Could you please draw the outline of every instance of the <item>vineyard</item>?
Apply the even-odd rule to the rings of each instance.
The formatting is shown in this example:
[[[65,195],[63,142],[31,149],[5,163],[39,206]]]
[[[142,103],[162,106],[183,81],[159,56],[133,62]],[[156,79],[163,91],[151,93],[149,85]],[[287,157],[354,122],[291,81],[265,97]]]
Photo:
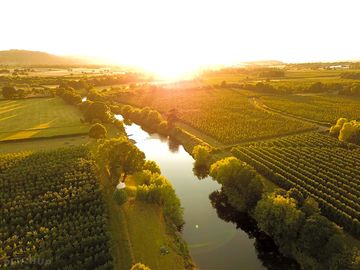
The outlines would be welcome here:
[[[1,208],[0,231],[0,268],[14,269],[112,269],[112,260],[109,248],[109,239],[107,233],[105,210],[95,173],[94,163],[87,149],[83,147],[64,149],[48,152],[7,154],[0,156],[0,196]]]
[[[163,113],[175,108],[179,111],[179,116],[180,120],[208,135],[225,144],[232,144],[253,139],[259,139],[295,133],[301,131],[313,129],[313,125],[283,117],[279,115],[266,112],[256,108],[250,103],[247,97],[229,89],[214,89],[210,89],[156,90],[151,90],[118,97],[118,101],[122,103],[129,103],[141,107],[149,106]]]
[[[260,173],[283,188],[288,189],[292,187],[296,187],[304,194],[313,196],[319,203],[323,214],[338,224],[344,227],[349,232],[358,237],[360,236],[360,166],[359,162],[360,158],[360,154],[359,147],[352,145],[340,143],[335,139],[318,133],[310,133],[306,135],[291,136],[283,139],[273,140],[266,142],[248,144],[234,148],[233,152],[235,156],[251,165]]]
[[[263,96],[261,99],[265,104],[271,108],[295,115],[318,121],[330,123],[335,123],[338,118],[342,117],[346,117],[350,119],[357,119],[360,114],[360,99],[355,97],[344,97],[332,95],[286,95],[281,96],[277,95],[271,95],[267,96]]]

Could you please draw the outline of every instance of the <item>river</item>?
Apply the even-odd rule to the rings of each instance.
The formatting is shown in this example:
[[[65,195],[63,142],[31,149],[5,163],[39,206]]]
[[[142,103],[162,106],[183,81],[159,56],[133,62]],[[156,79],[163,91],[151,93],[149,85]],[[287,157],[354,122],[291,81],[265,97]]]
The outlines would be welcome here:
[[[145,153],[147,159],[155,161],[160,167],[163,175],[170,180],[184,209],[184,218],[186,223],[183,229],[183,237],[188,244],[191,255],[196,265],[202,270],[243,270],[278,269],[297,269],[296,264],[291,260],[287,259],[280,255],[273,241],[257,230],[256,226],[252,219],[246,215],[236,211],[226,203],[226,197],[220,192],[221,186],[209,177],[200,180],[193,174],[193,158],[185,151],[183,147],[175,142],[157,134],[150,134],[135,124],[125,126],[128,136],[136,142],[137,147]],[[123,119],[118,114],[117,119]]]

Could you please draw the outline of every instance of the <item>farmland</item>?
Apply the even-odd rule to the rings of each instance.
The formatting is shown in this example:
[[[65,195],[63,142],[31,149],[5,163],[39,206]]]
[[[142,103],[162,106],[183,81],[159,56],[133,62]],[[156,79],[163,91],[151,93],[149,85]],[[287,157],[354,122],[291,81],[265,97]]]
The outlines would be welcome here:
[[[360,99],[356,97],[348,97],[333,95],[323,95],[319,94],[317,95],[272,95],[262,96],[261,99],[265,105],[271,108],[295,115],[321,122],[335,123],[338,118],[343,117],[351,119],[357,119],[360,115]]]
[[[305,194],[312,196],[319,202],[323,214],[345,228],[353,234],[359,236],[360,230],[359,216],[360,210],[360,187],[359,166],[358,161],[360,158],[360,148],[354,145],[341,144],[334,138],[316,133],[302,135],[292,136],[283,139],[271,140],[268,142],[262,142],[236,147],[233,151],[235,156],[243,160],[251,165],[263,175],[280,186],[286,189],[295,187]]]
[[[98,267],[105,269],[112,269],[112,261],[106,224],[107,217],[95,171],[95,164],[86,148],[81,147],[69,149],[62,149],[49,152],[8,154],[0,156],[0,190],[1,198],[0,255],[0,263],[10,269],[27,269],[26,265],[33,263],[41,265],[41,269],[60,269],[68,267],[86,269],[94,269]]]
[[[66,104],[60,98],[38,98],[34,99],[8,100],[0,100],[0,141],[10,140],[25,139],[41,137],[51,137],[61,135],[82,134],[87,133],[89,126],[80,122],[81,115],[77,108]]]
[[[134,95],[123,96],[119,98],[119,102],[133,104],[140,107],[152,107],[161,112],[165,113],[169,110],[174,108],[178,110],[180,120],[225,144],[232,144],[253,139],[258,139],[279,136],[317,128],[314,125],[283,117],[277,114],[268,113],[256,108],[251,104],[246,96],[234,91],[230,89],[216,89],[210,88],[208,89],[168,90],[149,90],[146,92],[140,92]]]

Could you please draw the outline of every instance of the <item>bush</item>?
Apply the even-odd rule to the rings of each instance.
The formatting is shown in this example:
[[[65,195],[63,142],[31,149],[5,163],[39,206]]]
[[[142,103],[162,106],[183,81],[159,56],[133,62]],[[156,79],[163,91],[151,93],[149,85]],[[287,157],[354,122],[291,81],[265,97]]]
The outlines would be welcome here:
[[[113,197],[115,201],[118,205],[120,205],[124,204],[127,200],[128,197],[126,192],[125,189],[116,189],[113,194]]]

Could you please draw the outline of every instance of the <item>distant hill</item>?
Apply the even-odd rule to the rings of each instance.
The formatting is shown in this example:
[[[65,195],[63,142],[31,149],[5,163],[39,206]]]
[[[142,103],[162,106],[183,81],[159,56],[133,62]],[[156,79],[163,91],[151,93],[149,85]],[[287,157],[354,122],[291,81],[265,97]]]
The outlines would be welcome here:
[[[0,65],[11,65],[32,66],[36,65],[43,66],[70,65],[83,65],[102,64],[97,61],[90,58],[82,57],[67,57],[54,55],[47,53],[38,51],[18,50],[8,50],[4,51],[0,51]]]

